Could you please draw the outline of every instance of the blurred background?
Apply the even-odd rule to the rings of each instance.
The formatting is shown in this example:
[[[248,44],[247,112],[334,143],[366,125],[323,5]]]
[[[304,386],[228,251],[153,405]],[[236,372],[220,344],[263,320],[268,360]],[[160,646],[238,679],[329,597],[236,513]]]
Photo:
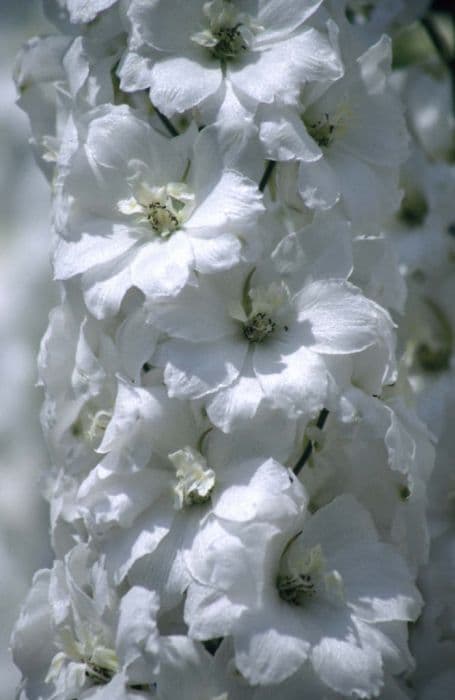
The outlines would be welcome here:
[[[22,44],[33,35],[46,33],[51,30],[41,13],[39,0],[1,0],[0,21],[0,221],[0,547],[0,700],[12,700],[20,676],[12,663],[9,652],[9,639],[12,627],[36,569],[49,565],[52,559],[48,543],[48,511],[40,493],[40,477],[47,460],[39,423],[40,391],[36,386],[36,358],[39,341],[46,327],[49,309],[54,302],[49,261],[49,188],[43,176],[34,162],[28,144],[29,128],[27,118],[15,104],[16,92],[12,79],[15,57]]]

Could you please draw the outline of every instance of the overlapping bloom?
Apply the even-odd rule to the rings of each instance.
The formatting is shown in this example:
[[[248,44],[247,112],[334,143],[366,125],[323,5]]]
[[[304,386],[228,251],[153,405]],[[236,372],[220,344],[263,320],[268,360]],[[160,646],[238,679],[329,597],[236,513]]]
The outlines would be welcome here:
[[[42,419],[53,462],[46,483],[56,561],[52,569],[38,573],[13,636],[14,657],[24,676],[23,700],[61,699],[262,700],[303,697],[406,698],[405,677],[414,667],[406,638],[423,605],[415,581],[430,549],[425,510],[434,454],[431,435],[414,414],[407,376],[429,368],[439,349],[447,371],[453,347],[451,315],[432,286],[447,256],[449,236],[440,238],[431,278],[416,301],[412,288],[407,302],[403,271],[413,280],[425,265],[428,227],[451,229],[448,187],[453,167],[439,164],[416,174],[408,157],[408,136],[399,90],[418,101],[410,78],[391,82],[391,41],[379,31],[396,26],[410,10],[407,4],[265,0],[131,0],[47,1],[48,12],[69,35],[29,43],[17,71],[22,103],[32,119],[37,149],[53,187],[53,271],[62,291],[61,303],[53,310],[40,354],[40,379],[46,393]],[[413,337],[411,308],[429,307],[427,322]],[[427,629],[438,634],[441,608],[428,609]],[[42,55],[46,60],[41,72],[34,63]],[[401,335],[397,362],[396,322]],[[437,488],[448,480],[442,469]],[[423,116],[411,128],[422,128]]]

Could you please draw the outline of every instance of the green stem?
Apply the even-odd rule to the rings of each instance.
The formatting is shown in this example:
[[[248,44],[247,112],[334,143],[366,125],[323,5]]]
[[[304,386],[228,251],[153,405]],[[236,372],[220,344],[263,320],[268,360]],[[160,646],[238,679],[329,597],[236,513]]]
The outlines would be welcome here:
[[[312,453],[313,449],[313,443],[309,441],[304,450],[302,455],[295,466],[293,470],[294,474],[298,475],[303,468],[310,457]],[[328,417],[329,411],[325,408],[321,410],[316,423],[316,427],[322,430]]]
[[[422,18],[421,23],[425,30],[442,62],[446,65],[451,77],[452,91],[452,103],[453,113],[455,117],[455,53],[452,47],[449,46],[445,38],[438,27],[437,23],[432,15],[427,16]],[[451,20],[452,28],[452,33],[455,37],[455,20],[452,16]]]
[[[159,118],[170,134],[174,137],[179,135],[179,133],[174,126],[170,120],[155,107],[154,108],[156,113]]]
[[[268,161],[263,175],[260,181],[259,186],[259,190],[263,193],[276,165],[275,161],[271,161]]]

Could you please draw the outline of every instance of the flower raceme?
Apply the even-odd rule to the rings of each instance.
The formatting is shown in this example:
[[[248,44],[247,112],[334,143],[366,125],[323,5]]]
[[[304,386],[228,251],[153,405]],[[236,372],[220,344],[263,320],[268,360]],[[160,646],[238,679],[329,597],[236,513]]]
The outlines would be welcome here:
[[[23,700],[176,700],[269,700],[274,697],[405,698],[402,679],[414,666],[407,644],[408,623],[418,619],[423,602],[414,582],[429,549],[424,507],[434,454],[429,435],[410,405],[405,363],[396,361],[396,319],[405,307],[405,285],[387,232],[399,227],[399,168],[407,156],[407,136],[401,100],[390,84],[390,40],[379,33],[378,15],[398,21],[383,0],[367,13],[362,4],[313,0],[45,0],[46,11],[61,33],[27,44],[17,67],[21,103],[30,115],[36,148],[53,189],[53,269],[62,300],[51,313],[39,356],[39,376],[45,395],[42,417],[51,463],[46,479],[55,563],[37,574],[13,635],[13,656],[23,675]]]

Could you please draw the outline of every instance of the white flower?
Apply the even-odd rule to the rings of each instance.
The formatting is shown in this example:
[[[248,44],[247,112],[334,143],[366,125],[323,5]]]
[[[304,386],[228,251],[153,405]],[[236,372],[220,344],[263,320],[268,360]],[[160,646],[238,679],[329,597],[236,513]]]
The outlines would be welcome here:
[[[430,67],[423,64],[409,67],[405,70],[398,71],[392,77],[392,84],[398,87],[405,104],[408,124],[416,142],[424,151],[430,159],[441,160],[450,160],[453,149],[453,144],[455,125],[455,116],[452,109],[452,92],[449,72],[435,70],[431,72]]]
[[[324,356],[342,357],[360,353],[370,347],[383,343],[390,348],[390,320],[381,308],[361,295],[357,288],[341,279],[312,279],[310,267],[307,279],[291,256],[299,254],[299,240],[292,234],[279,245],[273,255],[277,267],[289,268],[286,281],[281,281],[275,270],[240,268],[215,277],[199,277],[198,287],[188,287],[172,301],[149,305],[151,322],[168,335],[158,346],[153,361],[164,368],[164,378],[171,396],[195,398],[206,397],[208,414],[213,423],[225,430],[230,430],[234,422],[254,415],[263,400],[287,410],[290,416],[301,413],[311,416],[323,406],[327,396],[327,369]]]
[[[160,647],[160,673],[157,685],[157,699],[162,700],[213,700],[228,700],[232,696],[227,690],[227,685],[226,681],[227,669],[222,666],[223,660],[222,653],[217,652],[215,659],[206,651],[202,645],[184,636],[174,636],[162,637]],[[242,695],[238,700],[244,700]]]
[[[275,530],[272,516],[238,527],[233,523],[209,520],[199,535],[188,563],[193,580],[188,591],[185,611],[190,637],[204,639],[229,634],[233,637],[237,668],[253,684],[279,683],[297,671],[308,659],[316,674],[332,689],[344,695],[355,694],[363,698],[379,692],[382,678],[381,655],[377,642],[367,634],[368,625],[392,621],[406,621],[417,617],[420,607],[420,598],[404,562],[390,546],[379,542],[369,515],[350,497],[344,495],[302,522],[302,518],[283,518],[281,529]]]
[[[448,693],[455,635],[449,576],[452,484],[444,451],[450,454],[450,394],[455,316],[453,310],[453,165],[427,160],[448,157],[454,118],[443,115],[449,84],[407,68],[391,83],[391,40],[382,33],[420,15],[429,0],[112,0],[44,0],[45,13],[64,34],[29,42],[15,70],[21,103],[32,120],[33,142],[52,187],[53,265],[61,294],[41,346],[38,377],[45,393],[42,421],[52,463],[43,480],[50,511],[52,545],[57,558],[50,570],[38,572],[13,636],[13,656],[24,677],[18,695],[24,700],[282,700],[349,697],[406,700],[409,681],[421,697]],[[443,440],[434,480],[432,437],[415,416],[406,368],[427,412],[444,377],[447,402],[431,418]],[[427,614],[412,632],[420,670],[408,681],[415,663],[408,649],[408,624],[419,616],[422,602],[414,583],[436,532],[428,568],[422,578]],[[399,93],[405,96],[415,155],[405,164],[408,138]],[[398,346],[403,355],[397,369],[395,328],[389,310],[400,315]],[[421,102],[428,88],[435,104]],[[411,285],[406,306],[404,274]]]
[[[296,159],[300,161],[298,189],[305,205],[313,209],[329,209],[340,201],[348,218],[365,231],[377,229],[385,214],[397,208],[399,203],[398,180],[398,166],[405,160],[407,153],[407,132],[401,106],[393,92],[378,84],[377,74],[390,59],[390,42],[385,38],[354,61],[352,46],[346,47],[347,67],[345,75],[330,86],[320,97],[317,93],[303,100],[299,115],[290,109],[287,113],[263,110],[260,135],[271,157],[285,160]]]
[[[68,302],[52,310],[48,329],[42,340],[39,361],[39,379],[46,389],[46,397],[41,416],[46,433],[52,461],[57,466],[65,466],[67,470],[74,473],[87,471],[98,461],[94,451],[101,441],[105,429],[110,419],[116,391],[115,371],[119,368],[118,356],[112,339],[99,325],[93,324],[93,319],[86,317],[81,319]]]
[[[256,7],[244,0],[212,0],[208,2],[204,0],[160,0],[152,4],[143,0],[133,0],[127,14],[131,23],[130,48],[120,68],[121,88],[127,91],[150,88],[150,101],[168,116],[196,107],[204,114],[204,102],[213,96],[220,103],[224,96],[224,81],[229,82],[239,100],[251,110],[260,102],[272,103],[274,99],[294,105],[304,82],[329,79],[340,74],[340,66],[336,53],[323,33],[305,26],[305,22],[315,13],[322,0],[261,0]]]
[[[399,397],[392,395],[393,390],[385,390],[382,400],[353,388],[343,394],[338,408],[334,408],[322,434],[316,437],[316,446],[300,478],[306,487],[313,507],[318,508],[342,494],[351,494],[367,509],[383,539],[393,543],[403,555],[414,572],[427,559],[429,539],[424,514],[426,503],[426,488],[433,467],[434,451],[428,432]]]
[[[63,237],[57,242],[54,258],[56,277],[66,279],[81,274],[86,303],[97,318],[116,312],[127,290],[134,285],[151,297],[175,296],[188,282],[194,283],[194,271],[211,272],[231,267],[244,257],[250,259],[257,237],[253,227],[263,208],[256,184],[235,171],[224,169],[213,135],[206,129],[197,139],[192,127],[183,136],[171,139],[163,137],[126,107],[104,107],[92,113],[80,126],[80,145],[72,157],[68,172],[63,181],[63,191],[70,208],[61,231]]]
[[[84,545],[77,545],[65,558],[64,562],[56,562],[52,570],[41,570],[35,577],[33,586],[14,631],[12,641],[16,663],[26,676],[26,692],[29,699],[42,698],[69,700],[80,696],[94,698],[116,697],[129,698],[128,687],[140,686],[146,691],[153,684],[159,661],[158,631],[155,620],[159,605],[157,594],[138,587],[133,588],[121,599],[109,585],[102,565],[95,561],[94,553]],[[38,659],[36,655],[37,645],[40,650]]]

